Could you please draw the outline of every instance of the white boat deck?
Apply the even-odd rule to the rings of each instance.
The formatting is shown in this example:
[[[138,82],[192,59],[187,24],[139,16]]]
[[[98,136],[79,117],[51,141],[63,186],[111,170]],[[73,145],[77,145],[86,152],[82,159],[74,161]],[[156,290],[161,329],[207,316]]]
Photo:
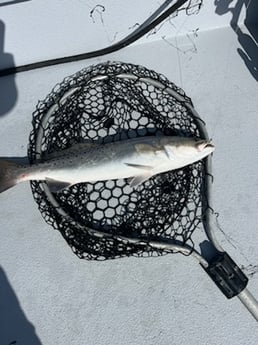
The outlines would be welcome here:
[[[97,262],[79,260],[73,253],[58,231],[54,231],[43,219],[33,199],[29,184],[24,182],[0,196],[0,345],[16,344],[21,345],[87,345],[168,345],[172,344],[189,345],[203,344],[216,345],[256,344],[258,337],[257,324],[237,298],[228,301],[193,258],[178,254],[155,258],[142,259],[133,257],[111,261]],[[89,65],[110,60],[139,64],[163,74],[180,87],[191,97],[196,109],[207,124],[207,129],[216,149],[213,158],[213,207],[219,214],[219,224],[216,234],[221,244],[249,277],[249,289],[258,298],[258,227],[257,222],[258,192],[258,122],[257,71],[258,67],[257,32],[258,27],[240,24],[236,33],[230,25],[232,13],[228,12],[223,16],[215,13],[216,8],[213,2],[201,10],[198,16],[177,19],[176,30],[169,22],[158,38],[147,39],[110,55],[99,58],[35,70],[0,79],[0,156],[26,156],[32,116],[38,100],[45,98],[52,88],[65,77]],[[68,22],[78,14],[80,22],[84,17],[73,8],[69,10],[69,1],[55,1],[63,12],[66,5],[66,16],[53,21],[53,13],[45,8],[36,27],[34,19],[27,25],[37,7],[39,12],[47,1],[39,1],[37,6],[33,0],[14,5],[0,7],[0,44],[5,31],[4,49],[0,52],[0,66],[7,67],[13,60],[17,65],[43,59],[91,50],[107,43],[99,39],[103,33],[93,29],[102,26],[98,16],[99,25],[92,23],[92,34],[97,36],[87,44],[87,32],[80,31],[72,49],[70,40],[74,37],[65,37],[70,43],[65,42],[60,26],[64,23],[64,33],[68,28]],[[127,1],[128,14],[125,18],[138,14],[136,22],[141,21],[156,8],[158,2],[152,1],[146,12],[147,1],[136,12]],[[86,4],[87,17],[97,1],[76,1],[80,7]],[[200,230],[195,237],[197,250],[200,242],[206,240],[205,234]],[[117,29],[112,28],[105,29],[112,38]],[[107,14],[112,17],[111,8],[104,1]],[[36,36],[43,32],[43,17],[44,21],[44,38],[40,41]],[[53,45],[56,39],[57,44],[56,55]],[[56,23],[59,28],[59,35],[54,29]],[[207,15],[212,24],[209,29]],[[117,7],[116,19],[117,24],[119,12]],[[241,10],[241,19],[246,16]],[[19,31],[24,24],[24,33]],[[52,51],[47,44],[49,38]],[[40,45],[46,46],[46,50],[41,49]]]

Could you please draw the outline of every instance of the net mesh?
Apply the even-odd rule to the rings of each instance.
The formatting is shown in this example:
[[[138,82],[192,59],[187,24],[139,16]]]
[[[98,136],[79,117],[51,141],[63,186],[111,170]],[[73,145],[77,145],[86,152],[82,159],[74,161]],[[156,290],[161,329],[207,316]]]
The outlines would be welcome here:
[[[141,256],[166,254],[167,251],[158,250],[147,244],[151,241],[170,241],[193,246],[191,236],[202,220],[202,205],[201,194],[205,172],[203,160],[185,168],[156,175],[135,189],[131,189],[126,179],[102,181],[78,184],[57,194],[51,194],[46,183],[39,181],[32,181],[31,186],[34,198],[45,220],[61,233],[75,254],[80,258],[101,260],[133,255]],[[149,135],[174,135],[201,138],[197,119],[188,107],[191,101],[182,90],[162,76],[141,66],[116,62],[109,62],[86,68],[71,76],[66,78],[52,90],[45,100],[39,102],[33,114],[32,129],[29,140],[28,155],[32,164],[41,159],[48,153],[59,151],[86,140],[96,141],[101,144]],[[120,236],[134,238],[146,244],[121,240]]]

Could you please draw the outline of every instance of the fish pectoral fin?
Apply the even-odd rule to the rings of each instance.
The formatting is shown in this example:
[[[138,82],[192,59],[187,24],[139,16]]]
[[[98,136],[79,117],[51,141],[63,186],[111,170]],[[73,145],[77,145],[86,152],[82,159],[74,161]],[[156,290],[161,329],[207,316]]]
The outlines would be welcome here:
[[[54,179],[48,178],[46,178],[46,181],[49,188],[52,193],[56,193],[60,192],[66,188],[70,187],[72,184],[69,182],[59,181]]]
[[[175,159],[175,157],[174,153],[169,146],[165,145],[164,148],[165,153],[168,159],[169,158],[171,160]]]
[[[144,174],[135,176],[129,179],[128,181],[130,185],[130,187],[132,187],[133,188],[138,186],[153,176],[150,172],[148,174],[147,172]]]

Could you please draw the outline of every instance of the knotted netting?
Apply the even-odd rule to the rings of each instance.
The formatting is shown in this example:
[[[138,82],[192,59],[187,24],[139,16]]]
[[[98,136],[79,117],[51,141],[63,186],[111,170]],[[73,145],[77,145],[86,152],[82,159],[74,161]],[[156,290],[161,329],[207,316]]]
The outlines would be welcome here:
[[[191,236],[193,232],[201,223],[203,215],[202,194],[205,171],[205,165],[202,160],[181,169],[154,176],[136,188],[131,188],[127,179],[100,181],[78,184],[55,194],[51,193],[46,183],[42,181],[32,181],[31,186],[34,198],[45,220],[61,233],[75,254],[80,258],[101,260],[133,255],[161,255],[168,252],[148,246],[149,241],[158,241],[185,244],[193,247]],[[28,155],[31,163],[44,159],[47,154],[63,150],[83,141],[94,141],[101,144],[143,136],[170,135],[204,138],[200,128],[200,121],[193,109],[191,101],[182,90],[160,74],[141,66],[116,62],[109,62],[86,68],[67,78],[57,85],[44,100],[39,102],[33,114],[32,129],[29,140]]]

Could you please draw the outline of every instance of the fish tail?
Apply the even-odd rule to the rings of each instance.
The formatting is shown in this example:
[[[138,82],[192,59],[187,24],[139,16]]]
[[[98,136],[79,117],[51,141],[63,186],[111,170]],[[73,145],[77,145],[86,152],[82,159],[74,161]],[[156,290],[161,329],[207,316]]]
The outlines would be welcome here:
[[[0,193],[1,193],[10,188],[16,185],[19,181],[20,173],[21,175],[20,168],[21,166],[15,162],[8,160],[4,158],[0,158]]]

